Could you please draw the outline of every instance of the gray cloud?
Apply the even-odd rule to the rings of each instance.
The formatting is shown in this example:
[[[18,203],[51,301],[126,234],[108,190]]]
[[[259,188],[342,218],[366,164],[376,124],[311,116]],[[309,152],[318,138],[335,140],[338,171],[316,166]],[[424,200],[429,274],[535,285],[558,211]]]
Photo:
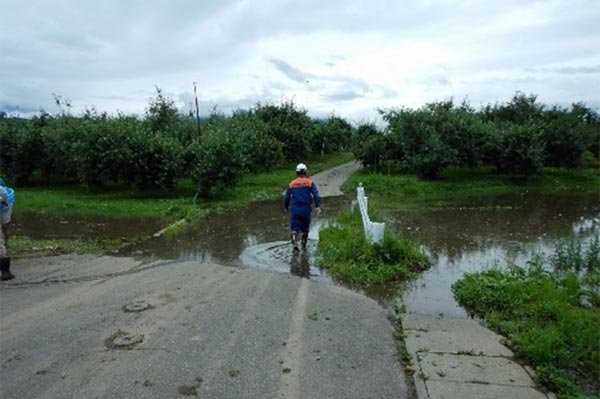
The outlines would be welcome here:
[[[343,101],[347,101],[362,97],[363,97],[363,94],[352,90],[341,90],[343,91],[338,91],[324,96],[324,99],[328,101],[332,101],[336,102]]]
[[[554,0],[527,2],[516,0],[477,2],[471,0],[394,2],[385,0],[373,0],[366,3],[356,0],[308,1],[280,0],[245,1],[239,0],[207,1],[175,0],[169,4],[156,0],[140,3],[111,0],[94,2],[32,0],[27,2],[4,2],[0,17],[0,109],[21,110],[54,109],[51,92],[71,99],[76,109],[92,105],[103,111],[143,112],[156,84],[185,106],[185,100],[178,97],[190,90],[192,81],[198,81],[204,107],[218,103],[220,109],[233,109],[263,101],[275,101],[296,96],[311,101],[309,111],[335,108],[343,116],[355,114],[374,115],[376,107],[392,105],[412,105],[449,96],[468,96],[482,102],[506,100],[516,90],[538,93],[541,99],[552,101],[600,103],[600,88],[590,79],[600,71],[600,25],[600,3],[589,0]],[[441,61],[448,64],[443,68],[423,64],[415,71],[381,74],[382,66],[425,56],[436,49],[458,54]],[[371,57],[380,48],[402,48],[403,43],[418,43],[412,53],[390,52],[390,59]],[[264,60],[279,73],[266,73]],[[359,58],[361,67],[352,64]],[[296,47],[285,47],[288,41]]]
[[[290,79],[299,83],[308,83],[311,76],[292,66],[286,62],[278,59],[273,58],[268,61],[273,64],[280,72]]]

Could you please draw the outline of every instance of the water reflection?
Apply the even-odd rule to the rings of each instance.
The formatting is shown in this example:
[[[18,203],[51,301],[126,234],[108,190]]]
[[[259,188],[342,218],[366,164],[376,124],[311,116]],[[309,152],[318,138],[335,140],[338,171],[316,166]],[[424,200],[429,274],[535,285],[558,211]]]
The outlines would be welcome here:
[[[600,233],[600,203],[596,195],[580,196],[547,196],[529,195],[525,196],[501,196],[489,198],[484,202],[480,199],[475,199],[468,203],[461,204],[451,209],[413,212],[395,212],[387,215],[396,229],[422,243],[427,251],[433,255],[434,265],[417,279],[404,285],[401,292],[407,311],[426,314],[443,314],[455,317],[463,317],[467,314],[455,302],[451,292],[451,285],[465,273],[478,271],[497,266],[501,267],[511,263],[523,265],[535,254],[550,255],[558,242],[568,239],[576,235],[586,241]]]
[[[311,262],[309,260],[309,256],[307,252],[303,251],[301,252],[292,254],[290,269],[291,274],[306,278],[310,278],[311,274],[310,270],[311,266]]]

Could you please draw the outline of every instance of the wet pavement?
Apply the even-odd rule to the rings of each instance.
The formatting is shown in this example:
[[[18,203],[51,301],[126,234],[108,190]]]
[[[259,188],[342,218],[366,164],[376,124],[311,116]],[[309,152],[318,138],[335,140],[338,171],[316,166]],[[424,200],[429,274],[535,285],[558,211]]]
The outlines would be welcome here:
[[[407,388],[393,335],[393,327],[377,302],[342,287],[316,266],[318,229],[334,220],[340,210],[350,206],[350,197],[325,198],[322,215],[314,219],[307,251],[294,255],[288,243],[288,221],[280,199],[205,218],[175,237],[154,238],[125,253],[136,257],[66,256],[15,261],[18,279],[2,285],[2,322],[0,326],[0,361],[3,397],[175,397],[176,393],[204,397],[306,397],[355,398],[406,397]],[[450,285],[465,273],[511,262],[524,263],[535,252],[547,252],[558,242],[577,234],[588,240],[600,231],[600,203],[597,196],[528,196],[489,196],[464,200],[449,209],[384,213],[385,220],[396,230],[417,240],[435,258],[432,268],[404,286],[390,285],[359,289],[387,306],[401,296],[409,316],[437,319],[429,315],[467,316],[452,298]],[[163,226],[126,221],[47,217],[13,225],[15,233],[36,238],[120,237],[135,229],[149,235]],[[463,392],[464,384],[443,385],[437,378],[440,359],[427,358],[416,348],[415,355],[424,371],[431,365],[431,393]],[[448,354],[453,362],[463,362],[462,350]],[[488,394],[491,380],[475,387]],[[427,328],[416,327],[415,338],[420,338]],[[211,263],[234,266],[226,268]]]
[[[20,259],[13,263],[18,278],[0,285],[0,397],[5,398],[179,398],[194,394],[201,398],[289,398],[374,399],[406,396],[407,386],[398,355],[393,326],[380,306],[372,299],[332,284],[322,284],[287,274],[262,272],[248,268],[234,268],[198,262],[170,261],[145,262],[134,258],[85,255],[66,255],[57,257]]]

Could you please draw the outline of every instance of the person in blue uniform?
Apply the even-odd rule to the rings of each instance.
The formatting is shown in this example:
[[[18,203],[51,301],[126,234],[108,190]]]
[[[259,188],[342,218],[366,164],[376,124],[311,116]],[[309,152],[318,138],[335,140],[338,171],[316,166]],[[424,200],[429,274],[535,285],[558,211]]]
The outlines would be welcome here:
[[[306,248],[311,218],[312,207],[313,203],[318,213],[320,212],[320,199],[317,187],[313,181],[307,177],[307,166],[301,162],[296,168],[296,178],[290,182],[285,193],[284,204],[284,208],[286,212],[290,209],[290,224],[292,245],[295,252],[299,251],[298,240],[300,240],[303,248]]]
[[[10,219],[10,213],[12,205],[9,199],[9,192],[10,188],[6,187],[3,180],[0,178],[0,281],[4,281],[12,279],[15,277],[10,271],[11,259],[8,254],[7,245],[8,235],[6,226]],[[7,212],[9,216],[6,216]]]

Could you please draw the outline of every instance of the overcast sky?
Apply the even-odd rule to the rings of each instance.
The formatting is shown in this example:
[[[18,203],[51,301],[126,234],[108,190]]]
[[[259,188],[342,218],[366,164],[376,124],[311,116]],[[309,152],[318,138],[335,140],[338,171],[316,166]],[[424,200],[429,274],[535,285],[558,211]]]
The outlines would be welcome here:
[[[376,119],[377,108],[418,107],[429,101],[453,98],[459,102],[466,96],[473,106],[508,100],[515,91],[537,94],[543,103],[567,105],[579,101],[600,109],[600,0],[494,1],[467,0],[413,1],[346,0],[160,1],[12,1],[0,0],[0,111],[28,113],[43,108],[52,113],[57,111],[52,94],[69,99],[76,114],[89,106],[107,112],[143,113],[157,85],[187,113],[193,101],[193,83],[197,81],[202,115],[214,107],[225,112],[263,102],[293,101],[314,116],[325,116],[333,113],[356,121]]]

